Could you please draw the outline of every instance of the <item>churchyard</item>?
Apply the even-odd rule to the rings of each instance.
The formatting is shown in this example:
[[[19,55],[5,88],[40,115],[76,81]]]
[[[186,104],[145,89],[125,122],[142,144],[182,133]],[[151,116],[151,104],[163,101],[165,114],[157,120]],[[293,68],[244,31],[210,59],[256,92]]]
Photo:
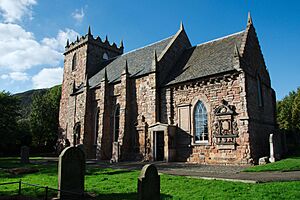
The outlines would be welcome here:
[[[161,199],[300,199],[300,181],[260,183],[251,183],[233,182],[217,180],[206,180],[181,176],[177,176],[164,174],[160,174],[160,193]],[[106,168],[99,165],[95,164],[87,164],[84,183],[84,190],[90,199],[138,199],[138,180],[141,180],[141,170],[134,170]],[[5,158],[0,158],[0,183],[13,182],[18,182],[21,178],[22,182],[43,186],[47,186],[54,189],[58,189],[58,162],[46,160],[39,157],[30,157],[30,163],[20,163],[20,158],[16,157],[7,157]],[[283,171],[287,171],[300,170],[300,157],[293,157],[277,162],[268,164],[261,166],[257,166],[246,169],[243,171],[266,171],[270,170]],[[21,194],[39,199],[45,199],[45,188],[41,188],[22,184]],[[6,196],[17,195],[19,189],[16,183],[11,185],[0,185],[0,199]],[[49,189],[47,194],[48,198],[57,197],[57,191]]]

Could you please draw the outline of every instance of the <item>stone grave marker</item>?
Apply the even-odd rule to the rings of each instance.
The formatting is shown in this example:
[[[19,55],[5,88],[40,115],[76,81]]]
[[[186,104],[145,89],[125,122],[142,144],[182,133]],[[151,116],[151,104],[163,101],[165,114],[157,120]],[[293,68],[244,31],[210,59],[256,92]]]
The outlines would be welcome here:
[[[272,162],[270,163],[275,162],[274,151],[274,140],[273,142],[274,139],[273,134],[270,134],[269,139],[270,152],[270,156],[269,161]]]
[[[29,147],[27,146],[23,146],[21,147],[20,160],[21,158],[20,162],[24,164],[28,164],[29,162]]]
[[[81,199],[82,196],[78,195],[73,195],[69,193],[63,192],[63,191],[67,191],[83,195],[84,193],[84,187],[85,165],[85,155],[82,149],[78,147],[66,147],[62,152],[59,157],[58,174],[58,190],[63,190],[58,192],[58,199]]]
[[[159,200],[160,198],[160,177],[158,174],[157,168],[152,164],[148,164],[144,166],[139,177],[138,178],[138,199],[141,200]]]

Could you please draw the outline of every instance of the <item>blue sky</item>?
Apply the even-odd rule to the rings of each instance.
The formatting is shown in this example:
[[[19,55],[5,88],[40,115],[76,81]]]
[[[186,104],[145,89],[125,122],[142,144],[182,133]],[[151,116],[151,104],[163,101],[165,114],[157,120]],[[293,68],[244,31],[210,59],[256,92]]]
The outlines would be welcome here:
[[[0,89],[16,93],[35,88],[51,87],[62,82],[63,52],[67,37],[73,41],[78,34],[85,34],[89,25],[91,25],[92,33],[104,39],[107,34],[109,41],[119,44],[120,40],[124,39],[125,52],[132,50],[165,38],[173,34],[178,30],[180,21],[183,21],[187,33],[193,45],[228,35],[245,29],[248,11],[250,11],[258,36],[267,67],[270,73],[272,85],[276,92],[277,99],[281,99],[291,91],[300,86],[300,1],[258,0],[253,1],[247,0],[231,0],[165,1],[151,0],[147,1],[139,0],[123,1],[81,0],[0,0]]]

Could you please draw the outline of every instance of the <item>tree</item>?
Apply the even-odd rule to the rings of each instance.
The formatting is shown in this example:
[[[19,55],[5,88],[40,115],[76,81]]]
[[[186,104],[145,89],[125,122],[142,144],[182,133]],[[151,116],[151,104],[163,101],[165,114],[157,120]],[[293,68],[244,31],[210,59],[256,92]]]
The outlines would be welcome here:
[[[17,118],[19,115],[20,106],[18,98],[17,98],[13,96],[8,92],[3,91],[1,92],[0,93],[0,139],[1,137],[0,144],[0,151],[4,151],[8,149],[10,149],[15,146],[16,142],[17,122]]]
[[[61,86],[56,86],[48,90],[46,94],[42,95],[36,95],[33,97],[32,110],[30,116],[30,123],[32,135],[33,145],[38,146],[46,146],[50,147],[54,146],[57,138],[58,123],[59,111],[59,105],[61,93]]]
[[[284,130],[288,132],[300,132],[300,88],[298,88],[296,93],[295,91],[290,92],[288,96],[284,97],[284,99],[280,101],[277,102],[277,121],[280,129]]]

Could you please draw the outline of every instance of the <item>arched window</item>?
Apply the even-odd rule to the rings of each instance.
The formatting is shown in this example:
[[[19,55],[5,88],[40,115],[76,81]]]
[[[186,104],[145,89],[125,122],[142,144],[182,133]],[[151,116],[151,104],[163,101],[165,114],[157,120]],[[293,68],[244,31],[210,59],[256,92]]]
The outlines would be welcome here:
[[[120,108],[119,104],[117,104],[114,115],[114,139],[113,137],[114,142],[117,142],[119,137],[119,124],[120,112]]]
[[[208,134],[207,111],[202,101],[198,101],[195,106],[194,111],[194,139],[195,143],[207,142],[208,140]]]
[[[97,144],[98,135],[99,129],[99,116],[100,112],[99,108],[97,108],[95,116],[95,127],[94,140],[94,144]]]
[[[78,145],[76,144],[80,144],[81,130],[81,126],[80,122],[78,122],[74,125],[73,132],[73,146]]]
[[[258,104],[261,108],[263,105],[263,98],[262,89],[261,80],[258,74],[257,77],[257,88],[258,94],[257,92],[258,98]]]
[[[109,58],[107,53],[105,52],[103,55],[103,60],[108,60]]]
[[[77,63],[77,56],[75,52],[72,59],[72,71],[76,69]]]

